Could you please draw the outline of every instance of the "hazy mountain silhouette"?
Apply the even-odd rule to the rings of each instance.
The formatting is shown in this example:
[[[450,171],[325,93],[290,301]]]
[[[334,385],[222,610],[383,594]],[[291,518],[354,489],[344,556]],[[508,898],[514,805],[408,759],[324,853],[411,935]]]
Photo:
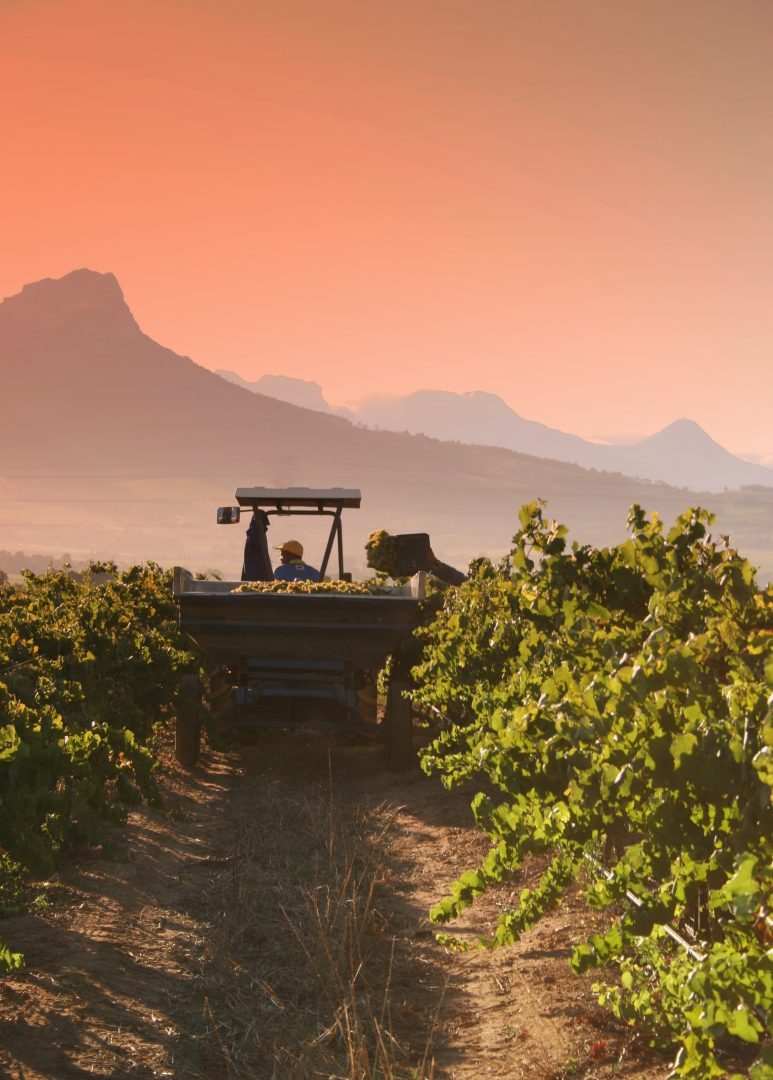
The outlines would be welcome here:
[[[595,453],[601,448],[578,437],[523,418],[495,394],[479,391],[460,394],[447,391],[420,390],[404,396],[372,396],[364,399],[347,411],[347,415],[369,426],[424,434],[443,439],[492,446],[499,446],[535,456],[573,462],[588,467],[603,467],[601,456]]]
[[[755,484],[773,485],[773,470],[738,458],[721,447],[694,421],[680,419],[652,436],[631,445],[601,445],[523,418],[496,395],[480,392],[461,394],[439,391],[418,391],[403,398],[367,398],[348,414],[369,425],[486,445],[498,445],[524,453],[575,463],[585,467],[622,472],[629,475],[699,490],[715,491]]]
[[[324,398],[321,386],[316,382],[279,375],[267,374],[252,382],[245,380],[236,373],[228,370],[218,369],[215,373],[228,381],[245,389],[296,405],[322,412],[331,412],[330,406]]]
[[[621,471],[653,479],[672,477],[670,481],[693,489],[714,490],[757,484],[773,487],[773,469],[745,461],[729,453],[714,440],[694,421],[682,417],[657,433],[636,444],[628,446],[603,447],[606,459]]]
[[[422,390],[403,396],[370,396],[351,408],[338,408],[333,411],[370,427],[425,435],[472,444],[503,447],[522,453],[689,488],[694,490],[715,491],[759,484],[773,487],[773,469],[737,458],[719,445],[695,421],[680,419],[645,440],[629,445],[602,445],[521,417],[499,395],[478,391],[460,394],[447,391]],[[275,393],[265,377],[257,383],[239,382],[248,388],[313,408],[316,394],[324,401],[319,384],[287,379],[293,388]]]
[[[357,569],[366,535],[379,526],[394,531],[430,531],[437,554],[461,565],[476,554],[501,555],[516,528],[518,506],[539,497],[549,500],[549,514],[566,522],[577,539],[602,544],[623,536],[628,506],[637,501],[669,520],[697,501],[719,511],[718,527],[755,552],[773,552],[773,493],[761,489],[740,495],[700,498],[674,489],[495,448],[444,442],[422,436],[368,430],[340,417],[306,409],[245,390],[151,340],[138,326],[113,275],[79,269],[60,279],[36,282],[0,304],[0,383],[4,408],[0,434],[0,515],[4,548],[40,552],[59,550],[123,558],[147,557],[224,568],[241,562],[242,531],[216,528],[212,507],[231,501],[236,486],[253,484],[361,487],[364,509],[346,516],[345,535]]]

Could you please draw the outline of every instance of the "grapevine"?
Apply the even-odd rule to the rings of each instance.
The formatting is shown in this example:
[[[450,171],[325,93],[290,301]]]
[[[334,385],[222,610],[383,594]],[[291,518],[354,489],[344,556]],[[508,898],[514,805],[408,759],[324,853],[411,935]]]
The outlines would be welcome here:
[[[154,726],[172,709],[180,672],[196,669],[197,661],[179,632],[170,574],[151,563],[119,573],[113,564],[93,564],[89,573],[76,577],[63,570],[39,575],[25,573],[23,585],[0,588],[0,898],[17,892],[19,878],[49,875],[61,851],[101,839],[106,821],[122,820],[130,803],[153,795],[154,756],[150,747]],[[20,965],[20,957],[0,942],[0,971]]]
[[[449,723],[422,757],[425,770],[439,772],[448,786],[477,775],[497,794],[477,795],[472,809],[492,843],[482,866],[466,872],[431,914],[437,922],[449,922],[490,885],[510,875],[528,854],[545,851],[552,859],[541,883],[501,918],[488,947],[511,942],[559,901],[577,866],[584,865],[589,903],[608,914],[608,927],[575,950],[573,967],[617,969],[619,981],[606,980],[597,993],[621,1018],[646,1022],[657,1037],[682,1043],[675,1075],[697,1078],[725,1075],[717,1056],[728,1037],[762,1048],[753,1076],[766,1076],[770,1061],[768,1020],[773,1002],[773,958],[771,954],[773,716],[771,711],[773,591],[758,588],[752,567],[728,545],[708,536],[711,515],[701,509],[685,512],[669,532],[635,506],[629,518],[630,540],[611,548],[567,547],[565,527],[546,521],[540,503],[522,508],[511,552],[496,565],[484,559],[473,565],[469,582],[449,592],[435,622],[423,631],[424,655],[414,672],[416,705],[448,717]],[[664,932],[668,924],[693,932],[695,955],[684,955]],[[585,857],[604,848],[607,867]]]

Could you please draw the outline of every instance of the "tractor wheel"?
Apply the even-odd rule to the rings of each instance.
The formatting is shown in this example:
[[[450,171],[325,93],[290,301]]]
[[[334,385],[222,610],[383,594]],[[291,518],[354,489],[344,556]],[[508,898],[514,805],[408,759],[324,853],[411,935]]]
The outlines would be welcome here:
[[[388,692],[386,720],[388,737],[388,758],[390,771],[403,772],[409,767],[412,757],[412,721],[411,704],[402,694],[410,687],[407,680],[393,678],[390,682]]]
[[[195,765],[198,760],[200,751],[201,725],[199,711],[201,699],[201,684],[197,675],[185,674],[181,680],[175,730],[175,756],[179,763],[187,767]]]

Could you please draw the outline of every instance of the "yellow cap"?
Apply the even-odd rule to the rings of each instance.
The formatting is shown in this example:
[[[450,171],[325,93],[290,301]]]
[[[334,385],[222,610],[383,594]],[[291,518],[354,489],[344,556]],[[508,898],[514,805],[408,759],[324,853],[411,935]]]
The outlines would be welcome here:
[[[299,541],[290,539],[286,541],[279,547],[275,549],[287,553],[297,558],[302,558],[303,554],[303,546]]]

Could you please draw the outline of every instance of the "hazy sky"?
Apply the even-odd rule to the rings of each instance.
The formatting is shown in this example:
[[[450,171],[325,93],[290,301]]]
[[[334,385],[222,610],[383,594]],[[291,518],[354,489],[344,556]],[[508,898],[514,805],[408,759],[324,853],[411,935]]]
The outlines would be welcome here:
[[[0,296],[17,292],[24,283],[84,266],[116,273],[140,326],[158,341],[206,366],[232,368],[248,378],[277,372],[317,381],[336,404],[373,393],[427,388],[498,391],[521,415],[582,434],[649,433],[680,416],[692,416],[731,451],[773,455],[773,3],[767,0],[197,0],[0,0],[0,96],[3,103],[0,184]]]

